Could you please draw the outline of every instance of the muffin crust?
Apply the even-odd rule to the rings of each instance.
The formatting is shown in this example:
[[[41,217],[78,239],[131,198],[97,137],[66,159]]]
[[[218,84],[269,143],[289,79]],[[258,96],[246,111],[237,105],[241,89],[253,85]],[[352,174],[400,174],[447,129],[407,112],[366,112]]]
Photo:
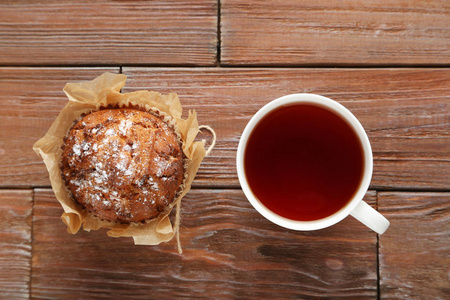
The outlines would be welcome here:
[[[184,178],[184,156],[181,143],[173,129],[157,114],[130,108],[119,108],[117,109],[104,109],[86,115],[71,128],[66,138],[63,148],[61,169],[63,178],[74,199],[87,210],[101,219],[126,223],[143,221],[155,218],[167,207],[173,202],[176,197]]]

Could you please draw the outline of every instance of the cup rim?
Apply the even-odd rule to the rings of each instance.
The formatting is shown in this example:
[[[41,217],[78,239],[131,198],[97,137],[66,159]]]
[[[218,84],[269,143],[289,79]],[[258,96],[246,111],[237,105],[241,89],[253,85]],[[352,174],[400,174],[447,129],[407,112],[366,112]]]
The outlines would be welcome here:
[[[367,135],[364,129],[358,120],[346,107],[332,99],[319,95],[307,93],[301,93],[299,94],[292,94],[280,97],[264,105],[250,120],[246,126],[242,134],[238,145],[236,163],[239,182],[248,200],[257,211],[267,219],[276,224],[289,229],[305,231],[325,228],[335,224],[347,217],[363,198],[369,187],[373,170],[373,159],[371,146]],[[364,168],[363,177],[357,191],[352,198],[343,208],[331,215],[321,219],[309,221],[299,221],[286,218],[275,213],[266,207],[258,199],[253,193],[247,181],[244,169],[244,156],[248,139],[255,126],[267,115],[274,110],[280,107],[295,105],[296,104],[309,104],[319,106],[332,111],[346,121],[353,129],[359,138],[363,149],[364,159]]]

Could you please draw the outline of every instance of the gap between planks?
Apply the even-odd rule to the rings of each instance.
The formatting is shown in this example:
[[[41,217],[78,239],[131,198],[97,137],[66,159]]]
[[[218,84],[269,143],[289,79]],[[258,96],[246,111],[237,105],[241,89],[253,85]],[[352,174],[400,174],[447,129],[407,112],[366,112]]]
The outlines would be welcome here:
[[[216,66],[219,67],[221,66],[221,0],[218,0],[217,3],[217,39],[216,58]]]
[[[52,64],[0,64],[0,68],[120,68],[118,69],[127,68],[190,68],[194,69],[198,68],[213,69],[221,68],[226,69],[235,69],[239,68],[256,69],[260,68],[271,69],[393,69],[408,69],[412,68],[423,69],[441,69],[450,68],[450,64],[354,64],[277,64],[236,64],[232,65],[228,64],[223,64],[217,56],[217,62],[213,65],[201,65],[179,64],[160,64],[156,63],[146,64],[123,64],[119,65],[115,64]],[[221,42],[218,39],[218,44]]]
[[[377,288],[377,300],[381,300],[381,287],[380,268],[380,255],[379,251],[380,247],[379,240],[379,234],[377,234],[376,237],[376,269],[377,285],[376,290]],[[378,212],[379,208],[379,192],[377,189],[375,192],[375,208]]]
[[[381,192],[403,192],[405,193],[426,192],[445,193],[450,192],[450,189],[444,189],[422,188],[418,188],[414,189],[408,188],[401,188],[389,189],[372,187],[367,191],[374,191],[378,193]],[[236,185],[217,185],[213,186],[192,186],[191,189],[194,190],[209,190],[207,189],[214,190],[240,190],[242,186]],[[46,189],[52,189],[51,185],[37,185],[35,186],[0,186],[0,190],[13,190]]]
[[[31,213],[30,240],[30,259],[29,263],[30,268],[29,277],[29,296],[31,300],[32,288],[33,268],[33,260],[34,254],[33,250],[34,250],[33,244],[34,240],[34,231],[33,233],[34,225],[34,216],[35,196],[35,188],[33,188],[32,191],[32,198]]]

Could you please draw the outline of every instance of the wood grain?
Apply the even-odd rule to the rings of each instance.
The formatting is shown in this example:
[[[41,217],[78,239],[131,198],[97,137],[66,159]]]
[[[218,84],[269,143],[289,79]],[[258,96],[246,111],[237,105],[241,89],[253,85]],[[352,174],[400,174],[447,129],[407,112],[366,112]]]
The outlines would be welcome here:
[[[378,194],[379,211],[390,220],[391,225],[387,232],[379,238],[381,299],[450,299],[449,275],[450,257],[450,193],[415,193],[383,192]]]
[[[0,190],[0,299],[28,299],[30,290],[31,252],[32,204],[32,190]]]
[[[236,148],[241,134],[251,116],[266,103],[280,96],[292,93],[307,92],[322,94],[338,101],[351,110],[360,120],[371,140],[375,160],[372,188],[448,189],[450,172],[449,132],[450,126],[450,69],[444,69],[288,69],[159,68],[123,68],[128,80],[124,91],[128,92],[140,89],[148,89],[166,93],[176,90],[187,113],[187,109],[197,109],[200,124],[209,124],[217,131],[218,141],[215,150],[204,161],[194,182],[194,186],[239,187],[235,165]],[[48,174],[41,160],[31,149],[34,142],[42,137],[67,101],[62,89],[65,83],[92,79],[108,69],[82,68],[0,68],[1,105],[0,118],[0,186],[49,186]]]
[[[142,89],[151,89],[166,93],[173,91],[177,92],[185,109],[196,109],[200,124],[209,124],[217,131],[218,141],[211,155],[204,160],[194,183],[197,186],[239,186],[235,166],[236,149],[241,134],[251,117],[266,103],[281,96],[293,93],[306,92],[327,96],[341,103],[353,112],[367,131],[374,153],[374,171],[372,183],[373,188],[393,189],[397,188],[442,189],[450,189],[450,142],[449,138],[450,126],[450,69],[266,69],[259,68],[245,69],[206,68],[200,69],[185,69],[124,68],[122,72],[129,77],[124,92]]]
[[[48,0],[42,1],[16,1],[9,0],[0,2],[0,65],[113,65],[148,64],[185,65],[212,65],[216,62],[217,42],[217,0],[135,1],[111,1],[105,0],[93,1],[83,0],[71,1],[67,0],[61,1]]]
[[[376,235],[357,221],[350,217],[330,228],[312,232],[298,232],[284,229],[264,219],[250,205],[240,190],[191,190],[183,200],[181,238],[183,254],[177,254],[175,241],[157,246],[134,246],[130,238],[108,238],[104,231],[80,232],[75,235],[68,234],[60,218],[62,211],[51,190],[38,188],[35,192],[32,289],[32,298],[59,298],[68,299],[97,297],[102,298],[110,297],[132,299],[146,297],[172,299],[185,297],[214,299],[221,298],[269,299],[276,295],[280,298],[319,298],[323,297],[373,299],[377,292],[376,255]],[[374,207],[376,195],[375,191],[369,191],[365,199]]]
[[[90,80],[107,71],[119,73],[119,68],[0,68],[0,107],[0,186],[12,186],[19,187],[49,185],[48,174],[42,161],[32,149],[33,144],[44,135],[68,100],[62,89],[67,82]]]
[[[450,3],[444,0],[422,1],[356,1],[348,0],[342,1],[312,0],[305,1],[287,0],[252,1],[246,0],[221,0],[221,64],[226,65],[326,65],[330,66],[347,65],[426,65],[450,63]]]

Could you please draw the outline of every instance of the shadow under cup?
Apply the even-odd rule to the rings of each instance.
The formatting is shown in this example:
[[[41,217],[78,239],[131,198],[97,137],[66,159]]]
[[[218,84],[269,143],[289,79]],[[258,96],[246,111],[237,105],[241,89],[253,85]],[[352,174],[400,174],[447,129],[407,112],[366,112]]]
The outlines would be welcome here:
[[[333,100],[318,95],[302,94],[282,97],[267,104],[254,116],[245,129],[239,144],[237,161],[239,180],[248,199],[261,214],[273,222],[284,227],[300,230],[313,230],[330,226],[346,217],[361,200],[368,188],[372,172],[372,152],[367,136],[359,121],[344,107]]]

